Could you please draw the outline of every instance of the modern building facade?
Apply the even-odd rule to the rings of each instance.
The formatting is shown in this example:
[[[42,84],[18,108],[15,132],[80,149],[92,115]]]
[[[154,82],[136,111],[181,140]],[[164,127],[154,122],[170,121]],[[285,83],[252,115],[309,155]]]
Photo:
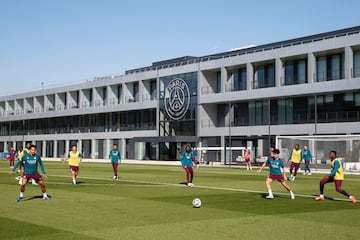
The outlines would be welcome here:
[[[37,144],[39,152],[45,157],[63,157],[71,145],[76,144],[87,158],[106,158],[113,143],[117,143],[122,151],[123,158],[162,160],[176,160],[179,156],[179,150],[186,144],[201,147],[217,147],[217,151],[208,151],[206,157],[209,161],[224,161],[235,158],[239,153],[225,149],[247,146],[253,147],[256,156],[267,155],[277,135],[286,135],[360,134],[360,26],[258,46],[252,46],[222,53],[199,57],[188,56],[154,63],[150,66],[126,71],[124,75],[95,78],[82,83],[33,91],[0,97],[0,152],[6,151],[9,146],[19,147],[28,139]]]

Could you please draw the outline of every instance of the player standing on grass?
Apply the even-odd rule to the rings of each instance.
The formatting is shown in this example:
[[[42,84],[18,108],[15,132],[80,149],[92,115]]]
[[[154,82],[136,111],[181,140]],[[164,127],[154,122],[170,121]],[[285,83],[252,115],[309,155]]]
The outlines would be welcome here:
[[[356,203],[356,199],[354,196],[350,196],[346,191],[342,189],[342,183],[344,179],[344,174],[343,167],[341,161],[336,155],[336,151],[330,151],[329,156],[331,162],[330,164],[332,171],[320,181],[320,195],[314,199],[317,200],[323,200],[325,199],[324,194],[324,186],[325,184],[330,182],[334,182],[335,184],[336,191],[346,196],[354,203]]]
[[[77,146],[75,145],[73,145],[70,152],[69,151],[68,157],[64,159],[64,162],[68,161],[69,166],[72,178],[72,184],[75,186],[77,184],[76,179],[78,175],[79,171],[79,164],[82,160],[82,154],[78,151],[77,150]]]
[[[25,143],[25,147],[23,151],[24,156],[27,156],[25,155],[29,154],[31,145],[32,145],[32,142],[30,141],[26,141]],[[22,169],[21,171],[23,174],[25,166],[22,162],[22,164],[20,164],[20,169]],[[32,186],[33,185],[38,185],[34,179],[31,179]],[[19,183],[20,186],[22,184],[22,180],[20,178]]]
[[[290,176],[289,181],[292,182],[295,180],[297,173],[298,170],[300,166],[301,158],[301,151],[300,146],[299,144],[295,144],[295,148],[293,149],[289,158],[290,161],[291,159],[290,172]]]
[[[246,147],[245,146],[244,154],[244,158],[247,168],[247,170],[252,170],[251,161],[250,154],[250,150]]]
[[[14,165],[15,161],[15,158],[16,152],[12,146],[9,152],[10,168],[12,169]]]
[[[266,163],[265,161],[260,169],[256,172],[261,173],[262,169],[268,164],[270,169],[270,174],[267,178],[266,180],[266,184],[269,194],[265,198],[270,199],[274,198],[273,193],[271,187],[271,183],[274,179],[275,180],[279,181],[290,193],[290,195],[291,199],[295,199],[295,196],[291,189],[286,183],[286,174],[284,166],[284,164],[279,158],[280,151],[278,149],[274,149],[273,152],[273,158],[269,158]]]
[[[120,151],[119,152],[117,144],[113,144],[113,149],[110,151],[109,156],[110,159],[112,164],[114,174],[113,179],[116,180],[118,179],[118,166],[121,160]]]
[[[193,182],[192,184],[194,174],[193,171],[193,159],[195,156],[192,150],[191,149],[190,145],[186,145],[185,150],[186,151],[181,154],[180,162],[181,161],[182,166],[184,169],[186,173],[187,186],[193,186]]]
[[[301,153],[301,157],[304,162],[305,162],[305,170],[303,174],[304,175],[312,175],[310,169],[310,162],[312,158],[311,151],[309,150],[307,145],[305,145],[304,148]]]
[[[40,184],[41,190],[43,194],[43,199],[45,200],[49,200],[51,199],[47,196],[46,189],[44,182],[41,176],[38,171],[38,166],[39,164],[43,174],[44,178],[48,178],[45,172],[45,170],[42,161],[40,157],[36,152],[36,146],[31,144],[28,154],[24,155],[23,158],[18,161],[13,168],[13,170],[9,173],[10,175],[14,173],[19,164],[23,163],[25,167],[24,172],[22,178],[21,177],[22,183],[20,189],[20,195],[16,199],[17,202],[21,201],[24,197],[25,187],[27,183],[30,178],[34,180]]]

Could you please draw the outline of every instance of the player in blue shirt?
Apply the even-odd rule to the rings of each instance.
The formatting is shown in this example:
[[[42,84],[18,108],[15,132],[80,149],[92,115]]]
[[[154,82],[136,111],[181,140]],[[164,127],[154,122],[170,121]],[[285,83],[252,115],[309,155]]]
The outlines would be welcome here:
[[[301,152],[301,157],[302,159],[305,163],[305,170],[303,174],[304,175],[312,175],[311,173],[310,166],[310,162],[312,158],[311,151],[309,150],[307,145],[305,145],[303,150]]]
[[[186,172],[187,186],[193,186],[193,182],[192,184],[194,174],[193,171],[193,161],[195,157],[195,154],[191,149],[190,145],[186,145],[185,150],[186,151],[181,154],[180,162],[181,160],[181,164],[185,171]]]
[[[22,183],[20,189],[20,196],[16,198],[17,203],[18,202],[22,200],[24,195],[25,190],[25,186],[30,178],[35,180],[40,185],[43,195],[43,200],[47,200],[51,199],[47,196],[46,189],[44,182],[41,176],[38,171],[39,164],[43,174],[44,178],[48,178],[45,172],[45,170],[42,161],[40,157],[36,152],[36,147],[35,145],[31,145],[29,149],[28,153],[23,156],[22,159],[19,159],[13,168],[13,170],[9,173],[10,175],[14,173],[17,167],[22,163],[24,164],[24,172],[22,178]]]
[[[119,152],[117,144],[113,144],[113,148],[110,152],[109,154],[109,158],[111,161],[114,173],[113,179],[116,180],[118,179],[118,166],[121,161],[120,150]]]
[[[266,180],[266,184],[269,194],[265,198],[270,199],[274,198],[273,193],[271,187],[271,183],[274,179],[275,180],[279,181],[290,193],[291,199],[295,199],[295,195],[294,194],[290,188],[286,183],[286,173],[284,167],[284,163],[279,159],[279,155],[280,151],[278,149],[274,149],[273,152],[273,158],[269,158],[266,163],[265,161],[260,169],[256,172],[260,173],[264,167],[268,164],[270,169],[270,174],[267,178]]]

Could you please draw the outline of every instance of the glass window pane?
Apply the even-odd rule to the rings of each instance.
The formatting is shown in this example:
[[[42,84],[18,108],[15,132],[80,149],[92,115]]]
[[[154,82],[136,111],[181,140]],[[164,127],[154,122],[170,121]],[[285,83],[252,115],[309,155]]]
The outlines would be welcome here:
[[[354,52],[353,61],[353,74],[355,78],[360,77],[360,51],[356,51]]]
[[[299,62],[298,60],[297,69],[297,82],[300,84],[308,82],[306,81],[307,77],[305,76],[307,76],[306,67],[306,60],[300,60]]]
[[[317,82],[326,81],[326,56],[321,56],[323,57],[318,57],[317,60]]]

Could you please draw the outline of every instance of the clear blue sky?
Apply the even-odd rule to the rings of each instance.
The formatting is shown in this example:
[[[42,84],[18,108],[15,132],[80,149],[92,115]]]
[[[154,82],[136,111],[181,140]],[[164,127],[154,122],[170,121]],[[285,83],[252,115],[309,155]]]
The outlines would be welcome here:
[[[252,44],[259,45],[360,25],[359,9],[360,1],[356,0],[333,1],[327,0],[308,0],[300,1],[278,0],[254,0],[250,1],[232,0],[172,0],[53,0],[0,0],[0,96],[26,89],[40,89],[43,82],[45,87],[68,84],[99,76],[124,74],[125,70],[147,66],[153,62],[187,55],[200,56],[226,51],[230,49]]]

